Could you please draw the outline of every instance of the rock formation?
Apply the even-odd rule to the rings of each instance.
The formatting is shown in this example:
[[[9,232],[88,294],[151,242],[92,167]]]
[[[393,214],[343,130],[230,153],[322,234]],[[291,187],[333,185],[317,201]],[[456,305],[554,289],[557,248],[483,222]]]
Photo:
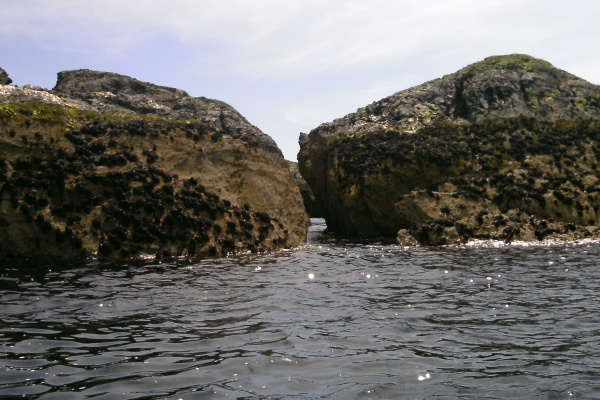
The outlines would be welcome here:
[[[304,242],[309,221],[293,176],[275,143],[230,106],[220,101],[192,97],[181,90],[153,85],[115,74],[81,70],[60,73],[58,83],[53,91],[27,86],[22,88],[0,84],[0,260],[67,261],[85,260],[91,256],[106,259],[136,259],[147,255],[170,256],[212,256],[245,251],[268,251],[300,245]]]
[[[234,138],[241,139],[248,143],[262,148],[278,156],[284,157],[274,140],[251,124],[231,106],[221,101],[199,97],[191,97],[183,90],[146,83],[130,77],[114,73],[83,70],[65,71],[58,73],[58,81],[53,90],[74,99],[83,100],[84,104],[102,112],[117,113],[152,114],[177,118],[193,118]]]
[[[532,240],[554,237],[573,238],[597,235],[600,200],[600,172],[598,168],[600,149],[600,87],[557,69],[545,61],[522,55],[489,57],[452,74],[390,96],[337,120],[322,125],[300,138],[299,166],[301,172],[324,207],[328,228],[346,235],[397,236],[401,243],[439,244],[464,242],[471,239]]]
[[[7,72],[2,68],[0,68],[0,85],[7,85],[11,83],[12,83],[12,79],[8,76]]]
[[[296,183],[300,191],[304,203],[305,209],[310,218],[323,218],[324,214],[323,210],[320,204],[316,199],[310,187],[306,181],[300,173],[297,162],[288,161],[288,165],[290,169],[296,180]]]

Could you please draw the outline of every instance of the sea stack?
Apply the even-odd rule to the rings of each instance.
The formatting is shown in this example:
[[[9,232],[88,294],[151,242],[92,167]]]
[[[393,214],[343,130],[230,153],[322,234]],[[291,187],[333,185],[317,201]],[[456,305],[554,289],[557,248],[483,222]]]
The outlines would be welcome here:
[[[474,239],[512,240],[571,239],[597,236],[600,201],[600,87],[554,67],[548,62],[525,55],[492,56],[457,72],[392,95],[335,121],[323,124],[300,138],[299,169],[323,207],[328,228],[348,236],[394,236],[400,243],[431,245],[462,243]]]
[[[217,100],[190,96],[183,90],[151,84],[118,74],[85,70],[60,72],[57,86],[51,91],[33,87],[0,86],[0,261],[27,260],[38,262],[87,260],[91,257],[109,260],[177,256],[198,257],[223,255],[241,252],[262,252],[297,246],[305,242],[309,221],[293,176],[275,142],[227,104]]]

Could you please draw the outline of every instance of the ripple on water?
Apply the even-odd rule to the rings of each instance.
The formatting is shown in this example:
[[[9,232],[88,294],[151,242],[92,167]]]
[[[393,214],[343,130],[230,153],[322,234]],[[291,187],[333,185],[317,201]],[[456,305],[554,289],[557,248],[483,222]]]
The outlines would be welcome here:
[[[600,307],[596,299],[600,284],[598,260],[600,245],[591,243],[572,245],[406,248],[384,243],[361,243],[342,240],[323,232],[322,223],[310,229],[310,244],[295,251],[186,263],[83,267],[24,275],[16,269],[1,272],[0,396],[48,399],[168,398],[172,399],[225,398],[334,398],[352,399],[383,398],[486,398],[595,399],[600,391],[598,342],[600,330]]]

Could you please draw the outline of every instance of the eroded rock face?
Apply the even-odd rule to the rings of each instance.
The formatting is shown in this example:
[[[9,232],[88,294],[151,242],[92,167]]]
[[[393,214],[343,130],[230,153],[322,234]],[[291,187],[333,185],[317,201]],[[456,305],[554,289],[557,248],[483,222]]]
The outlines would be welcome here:
[[[149,84],[144,88],[123,86],[124,94],[119,94],[117,86],[99,87],[105,92],[86,92],[97,87],[76,84],[73,78],[67,86],[64,80],[51,92],[30,87],[0,92],[0,260],[69,261],[85,260],[91,256],[107,259],[135,259],[146,255],[171,256],[215,256],[244,251],[270,251],[304,244],[309,221],[293,176],[282,156],[269,145],[264,135],[226,104],[211,100],[194,99],[174,89],[161,97],[157,95],[128,98],[134,91],[161,92],[162,88]],[[184,100],[189,102],[189,111],[168,111]],[[194,110],[195,103],[206,105],[210,111]],[[136,102],[151,104],[143,111],[135,106]],[[120,77],[123,82],[136,82],[132,78]],[[111,101],[122,97],[124,105]]]
[[[4,69],[0,67],[0,85],[7,85],[12,83],[12,80]]]
[[[301,135],[299,159],[300,170],[320,202],[324,205],[328,227],[346,235],[397,236],[402,243],[440,244],[466,241],[470,239],[534,240],[553,236],[572,237],[594,235],[598,220],[600,192],[597,154],[599,150],[600,88],[537,59],[522,54],[489,58],[455,73],[393,95],[340,119],[319,126],[308,135]]]
[[[163,116],[179,118],[186,117],[196,119],[232,137],[246,141],[254,146],[258,146],[278,156],[283,155],[273,139],[251,124],[231,106],[221,101],[200,97],[192,97],[186,92],[179,89],[156,85],[115,73],[94,71],[82,69],[80,70],[64,71],[59,73],[57,83],[53,90],[68,97],[82,101],[84,105],[91,105],[94,109],[104,112],[126,112],[138,114],[155,114]]]
[[[310,187],[306,181],[299,172],[298,163],[290,161],[288,161],[288,165],[291,171],[294,176],[301,195],[304,203],[305,209],[310,218],[323,218],[324,214],[321,204],[317,201]]]

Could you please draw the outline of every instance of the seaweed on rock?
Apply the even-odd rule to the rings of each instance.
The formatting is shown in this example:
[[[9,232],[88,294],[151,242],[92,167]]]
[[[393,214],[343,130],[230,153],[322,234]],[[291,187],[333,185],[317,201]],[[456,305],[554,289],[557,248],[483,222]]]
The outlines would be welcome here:
[[[277,219],[265,211],[250,212],[222,195],[227,193],[217,186],[212,189],[200,182],[212,183],[215,175],[202,175],[203,161],[213,148],[222,158],[238,152],[240,142],[225,138],[219,129],[202,122],[153,116],[103,114],[94,112],[67,110],[63,106],[21,103],[2,106],[1,110],[11,110],[0,115],[0,140],[4,145],[0,157],[0,212],[3,223],[0,232],[0,260],[15,259],[82,260],[91,256],[107,259],[135,258],[146,255],[163,256],[215,256],[244,251],[270,251],[286,244],[297,244],[299,237],[290,235],[273,223]],[[22,135],[34,130],[41,132],[35,139],[38,147],[21,141]],[[255,152],[256,156],[267,157],[266,153]],[[22,125],[24,115],[30,123]],[[186,174],[181,180],[175,172]]]

